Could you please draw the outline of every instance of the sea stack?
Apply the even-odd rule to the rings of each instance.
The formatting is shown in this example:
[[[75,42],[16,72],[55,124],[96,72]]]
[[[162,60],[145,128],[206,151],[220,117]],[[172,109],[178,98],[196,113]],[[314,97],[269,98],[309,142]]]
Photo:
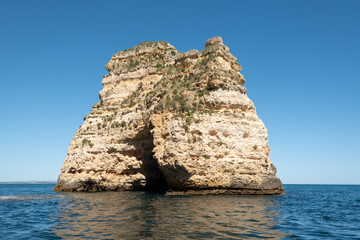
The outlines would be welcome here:
[[[284,192],[282,183],[276,176],[276,169],[270,158],[267,130],[264,124],[257,115],[255,106],[246,93],[245,80],[241,73],[241,66],[220,37],[215,37],[206,41],[204,51],[191,50],[185,53],[178,52],[175,47],[166,42],[144,42],[133,48],[115,53],[105,67],[109,73],[102,79],[103,88],[100,92],[100,101],[92,106],[91,112],[84,118],[85,122],[77,131],[71,143],[54,191],[108,191],[141,190],[165,192],[172,194],[279,194]]]

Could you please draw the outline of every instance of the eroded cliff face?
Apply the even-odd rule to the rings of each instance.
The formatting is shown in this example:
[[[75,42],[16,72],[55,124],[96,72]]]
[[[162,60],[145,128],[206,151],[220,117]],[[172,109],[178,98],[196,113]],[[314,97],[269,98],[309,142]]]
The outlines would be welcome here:
[[[166,42],[145,42],[133,48],[115,54],[105,66],[109,73],[103,79],[103,88],[100,92],[101,101],[93,106],[90,114],[85,117],[85,122],[77,131],[68,151],[68,156],[63,165],[55,190],[70,191],[139,190],[162,191],[170,189],[172,193],[182,193],[277,194],[283,192],[282,182],[276,177],[276,169],[270,159],[270,151],[267,138],[267,130],[262,121],[258,118],[254,104],[246,95],[245,78],[238,72],[242,69],[235,57],[231,55],[220,37],[214,37],[205,43],[206,48],[202,51],[192,50],[180,54],[173,46]]]

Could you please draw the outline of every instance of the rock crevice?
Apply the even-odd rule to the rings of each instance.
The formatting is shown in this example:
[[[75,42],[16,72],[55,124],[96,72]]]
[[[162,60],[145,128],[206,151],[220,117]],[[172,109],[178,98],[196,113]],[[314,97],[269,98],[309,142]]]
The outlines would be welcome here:
[[[77,131],[71,143],[55,189],[62,191],[96,191],[143,190],[164,192],[170,189],[172,193],[227,194],[277,194],[283,192],[282,182],[276,177],[276,168],[271,161],[266,128],[262,121],[258,118],[254,104],[246,95],[245,79],[239,72],[242,68],[219,36],[206,41],[204,51],[191,50],[185,53],[179,53],[173,46],[166,42],[145,42],[133,48],[114,54],[105,67],[110,72],[102,78],[103,88],[100,92],[100,101],[92,107],[91,113],[84,118],[85,122]]]

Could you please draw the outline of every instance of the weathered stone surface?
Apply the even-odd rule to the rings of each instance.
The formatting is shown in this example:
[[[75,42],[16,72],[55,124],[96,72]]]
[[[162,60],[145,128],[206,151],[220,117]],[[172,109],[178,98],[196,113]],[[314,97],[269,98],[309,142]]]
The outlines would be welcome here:
[[[109,73],[103,79],[103,88],[100,92],[100,102],[93,106],[83,125],[78,129],[71,143],[56,186],[53,190],[66,191],[144,190],[165,191],[171,188],[171,194],[278,194],[283,192],[282,182],[276,177],[276,169],[270,158],[270,152],[265,125],[257,116],[254,103],[246,96],[245,79],[239,72],[241,68],[236,58],[232,56],[220,37],[214,37],[205,43],[206,48],[202,51],[192,50],[180,54],[171,44],[164,42],[145,42],[133,48],[115,54],[105,66]]]

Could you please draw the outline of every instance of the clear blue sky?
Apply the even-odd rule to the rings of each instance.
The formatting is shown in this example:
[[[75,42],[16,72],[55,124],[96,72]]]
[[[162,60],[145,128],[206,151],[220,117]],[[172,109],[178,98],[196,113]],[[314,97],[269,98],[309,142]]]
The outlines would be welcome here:
[[[242,65],[249,97],[254,101],[258,114],[269,130],[269,144],[272,150],[271,157],[278,170],[278,176],[286,183],[345,183],[360,184],[360,125],[360,1],[288,1],[175,1],[94,1],[14,0],[0,2],[0,76],[1,82],[0,153],[0,181],[29,180],[56,180],[59,173],[71,140],[91,108],[98,100],[102,77],[107,73],[104,66],[115,52],[134,46],[141,42],[162,40],[168,41],[180,51],[204,48],[204,41],[219,34]]]

